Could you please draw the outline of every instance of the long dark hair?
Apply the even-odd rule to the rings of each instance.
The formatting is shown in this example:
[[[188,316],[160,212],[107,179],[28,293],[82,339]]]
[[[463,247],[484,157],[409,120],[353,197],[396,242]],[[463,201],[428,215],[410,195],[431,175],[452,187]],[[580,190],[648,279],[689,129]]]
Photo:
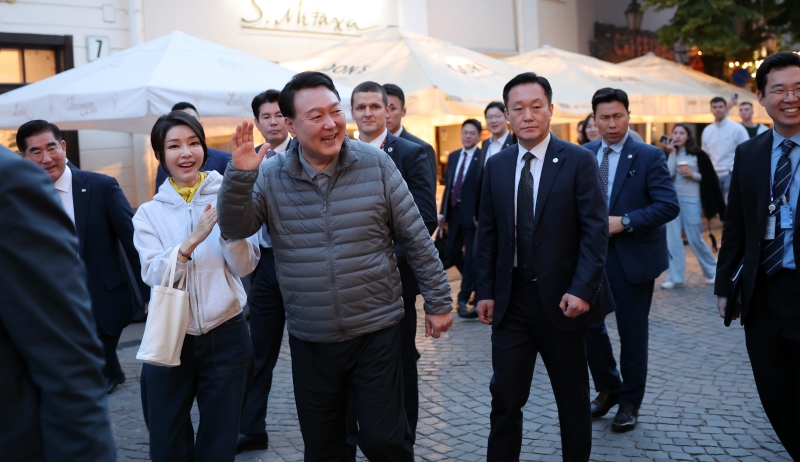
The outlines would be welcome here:
[[[581,127],[580,133],[582,140],[581,144],[585,144],[591,141],[593,141],[588,138],[586,131],[588,124],[590,120],[594,119],[594,113],[589,113],[585,119],[584,118],[583,124]]]
[[[688,125],[684,123],[676,123],[673,129],[680,127],[686,131],[687,135],[687,139],[684,145],[684,148],[687,154],[696,156],[701,149],[697,147],[696,143]]]

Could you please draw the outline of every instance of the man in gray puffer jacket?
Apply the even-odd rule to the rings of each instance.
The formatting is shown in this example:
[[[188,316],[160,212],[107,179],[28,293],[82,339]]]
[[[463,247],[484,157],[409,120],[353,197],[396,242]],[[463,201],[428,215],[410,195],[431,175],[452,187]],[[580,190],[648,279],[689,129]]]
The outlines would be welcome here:
[[[232,138],[233,162],[226,172],[218,200],[219,227],[225,237],[235,239],[252,235],[266,222],[272,238],[277,274],[284,301],[291,350],[295,398],[305,446],[305,460],[345,460],[345,410],[351,389],[356,403],[359,425],[359,445],[367,459],[386,461],[413,461],[413,450],[403,406],[399,324],[404,312],[393,242],[401,244],[416,275],[425,304],[426,336],[437,338],[452,325],[450,289],[438,255],[406,185],[391,159],[381,150],[345,137],[345,118],[337,91],[329,77],[316,71],[297,74],[280,93],[279,106],[292,136],[297,140],[286,153],[279,154],[260,165],[268,146],[254,152],[251,122],[240,124]]]

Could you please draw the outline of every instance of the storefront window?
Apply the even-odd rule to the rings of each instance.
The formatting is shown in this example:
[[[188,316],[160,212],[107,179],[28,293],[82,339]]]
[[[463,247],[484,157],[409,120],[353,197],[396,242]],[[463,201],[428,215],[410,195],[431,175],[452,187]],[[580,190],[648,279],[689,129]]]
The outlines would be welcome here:
[[[24,59],[25,83],[31,83],[39,81],[56,74],[56,58],[55,51],[51,50],[31,49],[24,49]]]
[[[22,52],[18,49],[6,49],[0,48],[0,84],[24,84],[23,73]]]

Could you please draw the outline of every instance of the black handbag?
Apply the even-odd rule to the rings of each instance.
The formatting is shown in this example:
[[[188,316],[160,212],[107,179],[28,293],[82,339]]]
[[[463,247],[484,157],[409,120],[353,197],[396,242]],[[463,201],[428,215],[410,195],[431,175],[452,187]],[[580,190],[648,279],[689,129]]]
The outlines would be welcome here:
[[[445,270],[453,266],[452,262],[446,251],[447,245],[447,231],[443,228],[440,227],[437,232],[434,242],[440,258],[442,262],[443,266]]]
[[[727,328],[735,318],[740,318],[742,306],[742,293],[741,274],[743,270],[744,261],[742,261],[734,274],[731,278],[731,288],[730,295],[728,299],[726,309],[724,321],[724,324]],[[742,324],[743,326],[743,320],[741,320]]]

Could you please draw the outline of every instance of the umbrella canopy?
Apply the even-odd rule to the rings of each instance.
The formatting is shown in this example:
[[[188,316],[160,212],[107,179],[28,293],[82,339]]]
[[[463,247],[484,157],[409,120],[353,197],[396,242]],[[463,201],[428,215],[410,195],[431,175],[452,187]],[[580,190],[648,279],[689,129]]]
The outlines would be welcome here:
[[[251,102],[255,95],[270,88],[281,89],[296,72],[266,60],[179,32],[167,35],[4,94],[0,96],[0,127],[15,128],[32,119],[44,119],[57,124],[63,129],[94,129],[149,134],[157,117],[169,112],[175,102],[185,101],[195,104],[207,127],[235,124],[243,118],[252,117]],[[349,108],[350,88],[337,86],[344,103]]]
[[[581,54],[570,52],[547,46],[505,60],[509,63],[547,77],[553,88],[554,95],[555,117],[581,117],[591,112],[591,98],[596,90],[606,87],[620,88],[628,93],[633,121],[677,121],[688,115],[703,113],[708,113],[708,103],[712,95],[706,90],[648,74],[639,70],[614,64]]]
[[[729,100],[733,94],[738,94],[739,102],[750,102],[754,109],[754,118],[764,122],[771,122],[765,110],[759,104],[756,95],[745,89],[733,85],[701,72],[696,71],[686,66],[659,57],[651,52],[644,56],[620,63],[621,66],[640,71],[656,77],[672,81],[698,92],[702,91],[709,95],[705,104],[706,113],[708,113],[708,105],[712,97],[719,96]],[[714,119],[709,114],[709,122]]]
[[[514,76],[523,71],[504,62],[470,50],[393,26],[365,34],[361,37],[329,48],[303,60],[283,63],[286,67],[299,71],[314,70],[327,73],[337,82],[352,88],[363,81],[374,81],[381,84],[394,83],[403,89],[406,97],[407,115],[412,118],[419,117],[438,120],[442,123],[453,123],[463,120],[464,116],[482,116],[484,108],[489,102],[501,99],[503,86]]]

